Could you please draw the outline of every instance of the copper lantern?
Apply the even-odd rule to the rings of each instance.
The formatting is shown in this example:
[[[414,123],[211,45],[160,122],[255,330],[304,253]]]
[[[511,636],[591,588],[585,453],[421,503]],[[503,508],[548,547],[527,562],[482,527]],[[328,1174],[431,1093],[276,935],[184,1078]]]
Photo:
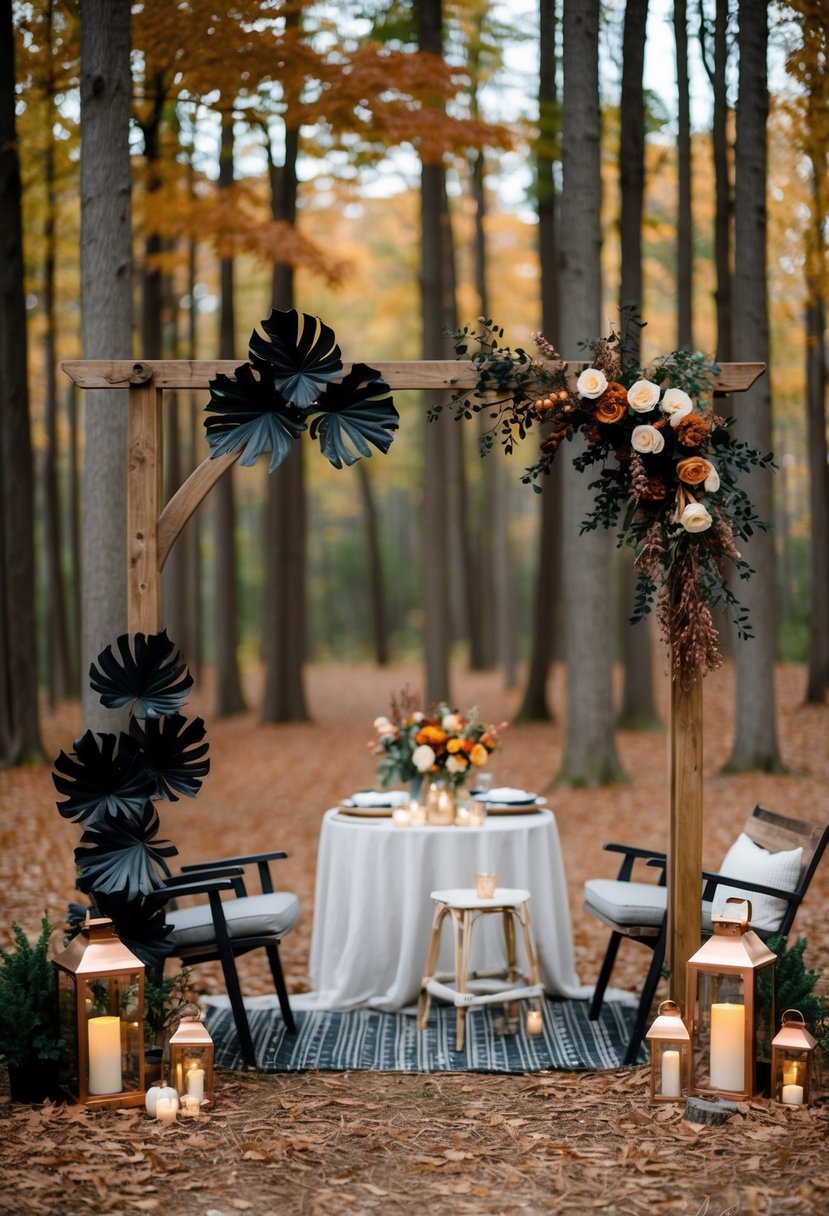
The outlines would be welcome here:
[[[143,1106],[145,1093],[144,1058],[144,964],[122,944],[113,931],[110,918],[89,920],[54,961],[58,976],[59,1011],[61,1035],[67,1045],[61,1067],[61,1085],[73,1097],[91,1108],[110,1108]]]
[[[650,1099],[654,1102],[678,1101],[687,1098],[690,1063],[690,1035],[682,1019],[679,1007],[674,1001],[666,1000],[659,1005],[658,1014],[646,1036],[650,1049]]]
[[[214,1045],[209,1033],[199,1018],[182,1018],[176,1030],[169,1040],[170,1050],[170,1080],[182,1099],[186,1096],[196,1099],[200,1105],[212,1102],[214,1089]]]
[[[781,1021],[781,1029],[772,1041],[772,1068],[771,1095],[779,1102],[789,1105],[808,1105],[810,1096],[810,1078],[812,1054],[817,1042],[806,1028],[803,1016],[798,1010],[784,1010]]]
[[[769,1065],[774,1023],[774,965],[777,957],[749,927],[751,902],[732,898],[727,900],[723,914],[712,918],[713,934],[687,963],[687,993],[691,1011],[692,1063],[690,1089],[697,1094],[720,1093],[736,1100],[746,1100],[764,1087],[758,1083],[758,1065]]]

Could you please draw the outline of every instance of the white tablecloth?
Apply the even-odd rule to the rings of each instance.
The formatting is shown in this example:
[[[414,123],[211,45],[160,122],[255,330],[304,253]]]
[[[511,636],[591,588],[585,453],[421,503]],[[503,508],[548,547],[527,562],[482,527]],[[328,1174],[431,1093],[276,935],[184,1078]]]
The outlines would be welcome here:
[[[474,886],[475,872],[495,872],[501,886],[529,889],[531,915],[542,981],[551,995],[578,997],[587,993],[576,977],[564,869],[555,817],[549,810],[523,815],[490,816],[483,827],[394,827],[389,819],[351,819],[331,809],[323,819],[317,867],[310,964],[314,993],[302,1001],[317,1008],[348,1009],[364,1006],[393,1011],[412,1004],[418,996],[428,944],[433,910],[431,890]],[[475,926],[471,969],[494,970],[505,962],[501,919],[486,915]],[[444,944],[438,970],[452,970],[451,933],[444,927]]]

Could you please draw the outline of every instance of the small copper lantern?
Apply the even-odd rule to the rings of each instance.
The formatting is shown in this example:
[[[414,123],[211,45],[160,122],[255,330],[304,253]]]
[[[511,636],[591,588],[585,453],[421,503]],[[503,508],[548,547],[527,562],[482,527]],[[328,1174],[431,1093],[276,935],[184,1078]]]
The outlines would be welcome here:
[[[732,898],[727,900],[723,915],[712,918],[713,934],[688,961],[686,990],[691,1007],[692,1067],[689,1085],[695,1094],[720,1093],[736,1100],[746,1100],[764,1087],[758,1083],[758,1064],[769,1067],[774,1023],[774,965],[777,957],[748,926],[751,915],[750,901]]]
[[[788,1009],[782,1014],[781,1029],[772,1041],[772,1077],[771,1092],[776,1101],[789,1105],[808,1105],[810,1098],[810,1081],[812,1054],[817,1042],[806,1028],[803,1016],[798,1010]]]
[[[60,1078],[62,1087],[80,1102],[92,1108],[112,1108],[142,1106],[144,1102],[144,964],[115,936],[110,918],[89,920],[54,961],[58,976],[59,1015],[61,1035],[68,1046],[62,1061]]]
[[[646,1036],[650,1046],[650,1101],[663,1102],[685,1100],[688,1095],[688,1082],[690,1067],[690,1035],[682,1019],[679,1007],[673,1000],[666,1000],[659,1005],[658,1014]]]
[[[178,1027],[170,1039],[170,1080],[181,1098],[188,1096],[195,1099],[201,1104],[212,1102],[214,1094],[214,1046],[210,1034],[198,1017],[186,1017],[181,1019]]]

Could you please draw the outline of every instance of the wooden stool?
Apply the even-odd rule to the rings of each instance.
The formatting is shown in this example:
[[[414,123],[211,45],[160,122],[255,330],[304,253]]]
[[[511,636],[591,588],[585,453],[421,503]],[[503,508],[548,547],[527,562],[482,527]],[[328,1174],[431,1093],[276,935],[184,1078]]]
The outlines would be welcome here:
[[[474,888],[431,892],[435,906],[425,971],[418,1003],[418,1030],[424,1029],[429,1015],[432,995],[456,1006],[456,1051],[464,1049],[466,1011],[471,1007],[500,1003],[509,1005],[508,1016],[517,1018],[517,1001],[524,999],[535,999],[538,1012],[543,1015],[543,992],[531,930],[528,890],[497,888],[492,898],[479,898]],[[468,972],[473,925],[483,916],[498,913],[502,916],[507,958],[506,970],[493,972]],[[433,975],[438,959],[442,925],[447,915],[451,916],[454,930],[454,974]],[[515,920],[521,925],[529,971],[528,975],[517,967]]]

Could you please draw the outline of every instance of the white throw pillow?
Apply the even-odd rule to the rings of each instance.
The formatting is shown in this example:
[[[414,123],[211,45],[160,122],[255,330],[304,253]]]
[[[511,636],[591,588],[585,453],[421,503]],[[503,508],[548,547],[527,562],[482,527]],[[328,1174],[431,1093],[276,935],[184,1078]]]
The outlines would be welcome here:
[[[757,845],[745,834],[741,833],[726,855],[719,871],[723,875],[755,882],[783,890],[794,890],[797,886],[802,864],[802,848],[772,854]],[[751,924],[753,928],[773,932],[779,925],[787,907],[786,901],[758,892],[718,884],[715,890],[711,915],[723,914],[725,902],[729,897],[749,898],[752,906]]]

